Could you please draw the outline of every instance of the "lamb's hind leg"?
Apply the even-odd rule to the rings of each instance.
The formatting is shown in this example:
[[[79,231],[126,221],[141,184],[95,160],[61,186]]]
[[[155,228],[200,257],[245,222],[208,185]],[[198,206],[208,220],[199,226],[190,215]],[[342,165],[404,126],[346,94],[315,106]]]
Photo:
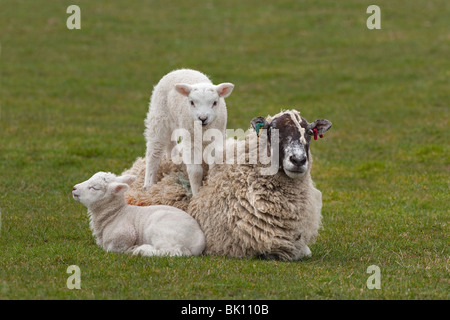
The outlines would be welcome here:
[[[162,143],[149,141],[147,144],[146,159],[146,165],[144,185],[144,190],[148,190],[149,187],[157,183],[157,173],[160,162],[165,149],[166,149],[166,145]]]

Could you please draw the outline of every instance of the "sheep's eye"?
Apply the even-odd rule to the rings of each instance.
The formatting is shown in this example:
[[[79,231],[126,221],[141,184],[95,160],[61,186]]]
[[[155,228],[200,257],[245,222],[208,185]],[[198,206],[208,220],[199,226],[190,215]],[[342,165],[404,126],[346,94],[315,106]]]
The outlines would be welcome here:
[[[96,191],[101,190],[97,188],[92,186],[88,188]]]
[[[195,105],[193,101],[190,101],[191,106],[193,106],[194,108]]]
[[[213,107],[217,105],[217,101],[214,101],[213,103]]]

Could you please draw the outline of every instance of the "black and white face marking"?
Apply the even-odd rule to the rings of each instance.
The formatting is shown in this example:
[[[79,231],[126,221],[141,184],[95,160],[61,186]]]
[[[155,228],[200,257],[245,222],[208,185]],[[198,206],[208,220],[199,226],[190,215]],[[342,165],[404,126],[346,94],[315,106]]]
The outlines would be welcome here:
[[[279,130],[279,159],[280,166],[289,177],[294,178],[300,178],[307,172],[310,163],[309,158],[309,150],[310,136],[306,134],[308,123],[295,113],[289,112],[273,119],[271,124],[271,128]]]
[[[273,117],[270,123],[266,121],[263,117],[258,117],[252,120],[252,124],[255,129],[257,123],[264,123],[263,128],[270,130],[277,129],[279,134],[279,169],[283,169],[286,175],[293,179],[300,178],[307,172],[310,166],[310,158],[309,147],[314,128],[318,129],[319,134],[323,134],[331,127],[331,123],[327,120],[317,120],[313,123],[309,123],[294,110],[287,111]],[[269,143],[271,136],[269,133]]]

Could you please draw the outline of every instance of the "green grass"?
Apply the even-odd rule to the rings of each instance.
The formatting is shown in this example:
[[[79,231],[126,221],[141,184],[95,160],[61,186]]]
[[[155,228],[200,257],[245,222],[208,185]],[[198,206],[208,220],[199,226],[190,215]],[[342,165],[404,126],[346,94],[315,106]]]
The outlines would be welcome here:
[[[195,1],[75,1],[81,7],[82,29],[69,31],[66,27],[66,8],[74,1],[3,0],[0,9],[1,76],[0,111],[0,299],[449,299],[449,100],[450,4],[446,1],[376,1],[381,10],[381,30],[368,30],[366,9],[372,1]],[[252,117],[276,113],[282,108],[296,108],[310,121],[324,117],[334,122],[331,131],[311,147],[315,160],[312,174],[317,186],[323,193],[323,228],[316,243],[311,247],[314,256],[298,263],[215,257],[175,258],[144,258],[107,253],[97,246],[90,232],[85,208],[71,198],[71,187],[101,170],[119,173],[145,152],[144,121],[152,88],[164,74],[179,67],[190,67],[207,73],[215,83],[234,82],[235,90],[227,100],[229,111],[228,128],[247,128]],[[66,268],[77,264],[81,270],[81,290],[68,290]],[[369,265],[378,265],[381,271],[381,290],[369,290],[366,286]]]

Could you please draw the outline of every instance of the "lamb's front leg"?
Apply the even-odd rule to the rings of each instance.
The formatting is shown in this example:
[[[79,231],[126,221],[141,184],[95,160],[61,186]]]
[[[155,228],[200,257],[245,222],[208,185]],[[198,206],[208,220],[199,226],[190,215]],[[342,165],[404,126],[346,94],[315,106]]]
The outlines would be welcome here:
[[[194,140],[193,145],[191,139],[183,139],[181,149],[183,153],[183,162],[185,163],[187,171],[192,192],[192,195],[196,195],[198,193],[199,189],[202,184],[203,175],[202,158],[203,156],[202,151],[202,147],[201,138],[202,136],[201,131],[194,134]]]
[[[196,195],[198,192],[202,184],[203,173],[203,169],[201,164],[187,164],[186,166],[190,184],[191,185],[192,195]]]

